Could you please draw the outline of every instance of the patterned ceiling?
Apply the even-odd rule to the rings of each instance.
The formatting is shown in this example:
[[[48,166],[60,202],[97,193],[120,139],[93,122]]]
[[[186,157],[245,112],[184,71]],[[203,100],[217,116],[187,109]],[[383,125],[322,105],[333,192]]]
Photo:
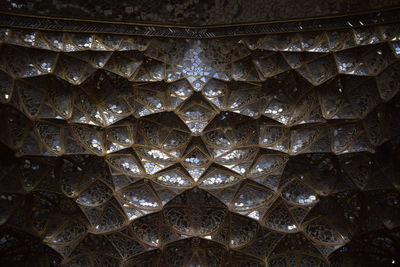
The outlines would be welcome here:
[[[0,29],[0,236],[0,266],[144,266],[238,266],[394,266],[400,262],[400,23],[392,17],[384,17],[375,24],[354,25],[345,19],[347,26],[339,29],[326,28],[301,31],[210,39],[162,38],[103,32],[37,29],[16,15]],[[74,2],[62,5],[62,1],[20,3],[14,1],[1,4],[19,10],[46,10],[43,5],[68,7],[72,13]],[[335,10],[353,5],[335,1]],[[204,24],[217,23],[210,12]],[[376,8],[393,2],[371,2]],[[207,7],[206,3],[192,1],[190,5]],[[89,11],[92,2],[79,8]],[[85,22],[77,20],[76,25],[85,28]],[[240,22],[241,16],[232,16]]]
[[[187,1],[167,0],[110,0],[54,0],[50,1],[38,0],[8,0],[0,2],[0,10],[27,14],[62,17],[66,17],[116,21],[126,21],[167,24],[179,24],[197,26],[204,25],[250,23],[254,22],[282,20],[328,16],[343,15],[399,6],[400,0],[323,0],[308,0],[304,1],[286,0],[219,0],[215,1],[205,0],[191,0]]]

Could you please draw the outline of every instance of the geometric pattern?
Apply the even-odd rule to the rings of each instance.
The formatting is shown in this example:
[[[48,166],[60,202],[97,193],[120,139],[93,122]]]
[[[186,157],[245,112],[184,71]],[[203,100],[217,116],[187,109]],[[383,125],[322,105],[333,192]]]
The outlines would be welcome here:
[[[398,24],[388,25],[347,30],[276,34],[257,37],[214,39],[207,40],[144,38],[108,34],[66,33],[30,30],[2,29],[0,33],[0,139],[1,143],[0,206],[0,260],[10,266],[97,266],[344,266],[389,265],[398,263],[400,215],[399,171],[400,133],[400,29]]]
[[[95,19],[117,21],[165,24],[202,25],[215,25],[241,23],[256,23],[260,21],[286,20],[304,18],[349,14],[357,12],[395,7],[399,5],[399,0],[366,1],[360,0],[327,0],[323,1],[315,0],[300,1],[288,0],[271,0],[267,2],[259,0],[246,1],[242,0],[220,1],[212,1],[208,0],[183,2],[171,0],[159,0],[145,1],[113,0],[102,1],[96,0],[87,0],[83,3],[79,0],[55,0],[51,1],[35,0],[26,1],[22,0],[9,0],[0,5],[0,10],[16,13],[76,18]]]

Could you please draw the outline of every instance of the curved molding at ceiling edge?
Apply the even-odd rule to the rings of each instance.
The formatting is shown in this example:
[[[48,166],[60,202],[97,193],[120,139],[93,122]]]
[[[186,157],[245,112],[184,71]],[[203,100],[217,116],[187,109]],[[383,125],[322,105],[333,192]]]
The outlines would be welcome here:
[[[138,36],[178,38],[186,38],[201,39],[244,36],[260,35],[280,33],[346,29],[400,22],[400,6],[393,9],[363,13],[346,16],[326,17],[314,18],[303,20],[296,20],[248,24],[228,25],[201,27],[177,26],[136,23],[131,23],[77,19],[36,16],[0,12],[0,27],[39,30],[67,32],[101,33],[110,34],[118,34]]]

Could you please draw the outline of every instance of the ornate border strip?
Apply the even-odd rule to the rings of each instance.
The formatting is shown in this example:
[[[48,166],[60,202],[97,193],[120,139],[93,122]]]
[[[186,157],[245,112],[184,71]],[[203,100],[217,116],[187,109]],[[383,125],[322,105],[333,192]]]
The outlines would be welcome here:
[[[394,9],[347,16],[316,18],[304,20],[259,23],[253,24],[206,27],[196,27],[174,26],[130,23],[99,21],[80,19],[57,18],[23,15],[0,12],[0,27],[29,29],[68,32],[103,33],[154,37],[187,38],[202,39],[228,37],[272,34],[277,33],[299,32],[356,28],[391,23],[400,22],[400,7]]]

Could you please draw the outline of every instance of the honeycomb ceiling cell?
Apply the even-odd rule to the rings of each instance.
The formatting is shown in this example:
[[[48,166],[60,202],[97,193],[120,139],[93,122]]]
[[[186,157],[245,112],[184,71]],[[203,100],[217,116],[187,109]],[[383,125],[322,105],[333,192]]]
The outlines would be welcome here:
[[[183,3],[172,1],[65,1],[13,1],[0,3],[0,266],[63,266],[67,267],[110,266],[183,266],[187,267],[248,266],[394,266],[400,264],[400,15],[399,1],[246,1],[190,1]]]

